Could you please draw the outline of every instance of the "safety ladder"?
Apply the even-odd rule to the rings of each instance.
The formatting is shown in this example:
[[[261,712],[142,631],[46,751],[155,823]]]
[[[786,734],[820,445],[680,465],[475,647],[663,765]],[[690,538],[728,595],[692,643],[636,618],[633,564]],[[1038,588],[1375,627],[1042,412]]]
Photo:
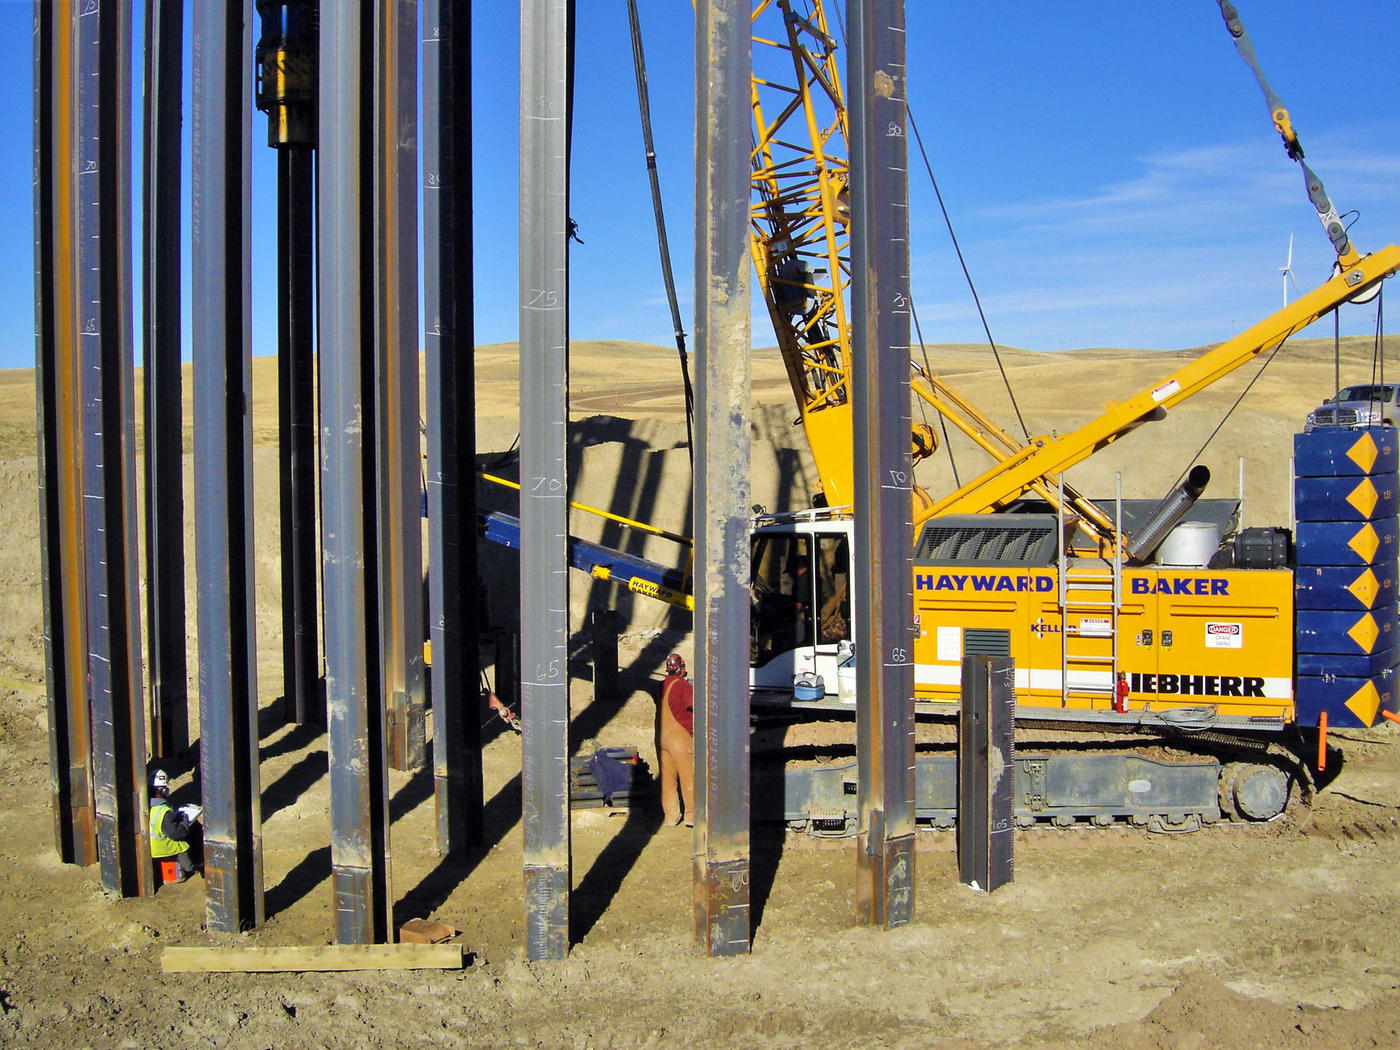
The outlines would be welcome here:
[[[1122,605],[1122,583],[1121,558],[1110,556],[1111,574],[1105,575],[1097,564],[1093,569],[1079,568],[1069,555],[1070,539],[1066,534],[1065,503],[1061,497],[1057,510],[1060,541],[1058,551],[1058,601],[1061,620],[1061,667],[1060,682],[1062,705],[1069,706],[1071,700],[1087,700],[1092,708],[1109,709],[1113,707],[1119,672],[1119,618]],[[1114,526],[1116,536],[1121,536],[1122,486],[1119,473],[1115,501]],[[1063,477],[1058,487],[1063,495]]]

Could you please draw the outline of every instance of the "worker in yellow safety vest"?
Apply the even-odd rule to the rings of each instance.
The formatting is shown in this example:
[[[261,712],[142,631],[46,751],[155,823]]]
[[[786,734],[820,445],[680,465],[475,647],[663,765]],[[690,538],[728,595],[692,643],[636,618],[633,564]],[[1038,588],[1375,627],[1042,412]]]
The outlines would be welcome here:
[[[178,868],[177,882],[183,882],[197,870],[191,852],[191,838],[198,835],[197,823],[201,812],[199,805],[187,805],[176,808],[171,806],[169,800],[170,791],[168,775],[163,769],[157,769],[152,773],[150,785],[149,831],[152,857],[157,860],[174,859]]]

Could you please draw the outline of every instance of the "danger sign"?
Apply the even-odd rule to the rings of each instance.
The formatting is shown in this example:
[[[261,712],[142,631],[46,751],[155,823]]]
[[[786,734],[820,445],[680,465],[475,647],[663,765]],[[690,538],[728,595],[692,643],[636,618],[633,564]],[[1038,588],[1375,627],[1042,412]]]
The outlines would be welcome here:
[[[1207,622],[1205,626],[1205,644],[1207,648],[1222,648],[1237,649],[1242,648],[1242,624],[1235,622]]]

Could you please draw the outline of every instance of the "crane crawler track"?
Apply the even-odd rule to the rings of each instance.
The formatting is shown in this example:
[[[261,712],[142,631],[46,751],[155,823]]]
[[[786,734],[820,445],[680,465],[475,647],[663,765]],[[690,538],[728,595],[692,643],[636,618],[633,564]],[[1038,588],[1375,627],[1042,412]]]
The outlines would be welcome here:
[[[1255,823],[1281,814],[1290,801],[1296,785],[1299,804],[1310,813],[1316,794],[1316,782],[1311,769],[1301,757],[1301,746],[1292,749],[1278,739],[1254,734],[1208,729],[1188,729],[1167,721],[1113,727],[1113,734],[1128,739],[1152,736],[1172,743],[1184,751],[1208,754],[1218,759],[1221,767],[1219,794],[1223,818]],[[1103,733],[1105,726],[1093,722],[1055,721],[1017,718],[1017,728],[1051,730],[1063,733]],[[1268,808],[1277,801],[1277,811]],[[1296,736],[1296,727],[1290,731]]]
[[[1276,765],[1292,777],[1299,787],[1301,801],[1310,807],[1315,799],[1316,783],[1311,769],[1300,756],[1300,750],[1293,750],[1277,739],[1258,735],[1207,729],[1199,730],[1185,729],[1169,721],[1113,726],[1112,733],[1128,737],[1152,736],[1176,742],[1186,750],[1204,751],[1226,760],[1243,760]],[[1051,730],[1061,732],[1103,733],[1106,727],[1095,722],[1055,721],[1017,718],[1017,728]]]
[[[1223,734],[1170,736],[1159,731],[1152,733],[1160,745],[1148,749],[1125,737],[1148,735],[1146,728],[1135,734],[1115,733],[1116,741],[1063,740],[1028,742],[1013,755],[1014,819],[1018,828],[1128,825],[1160,833],[1192,832],[1211,825],[1261,823],[1281,816],[1295,796],[1310,815],[1315,788],[1309,769],[1279,742]],[[813,764],[784,761],[791,756],[781,753],[755,760],[753,802],[755,820],[781,824],[816,837],[846,837],[858,832],[858,790],[856,764],[852,759]],[[918,824],[936,830],[952,829],[957,823],[957,754],[951,751],[921,752],[916,759],[915,807]]]

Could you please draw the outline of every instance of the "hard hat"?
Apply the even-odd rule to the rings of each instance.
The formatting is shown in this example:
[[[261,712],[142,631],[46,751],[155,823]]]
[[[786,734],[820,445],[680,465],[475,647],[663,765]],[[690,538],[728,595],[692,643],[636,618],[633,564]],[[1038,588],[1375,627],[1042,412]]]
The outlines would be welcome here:
[[[162,769],[155,769],[151,775],[150,786],[153,790],[163,793],[167,793],[169,789],[168,774]]]
[[[686,667],[684,659],[678,653],[672,653],[667,658],[665,664],[665,670],[667,674],[674,674],[683,673]]]

